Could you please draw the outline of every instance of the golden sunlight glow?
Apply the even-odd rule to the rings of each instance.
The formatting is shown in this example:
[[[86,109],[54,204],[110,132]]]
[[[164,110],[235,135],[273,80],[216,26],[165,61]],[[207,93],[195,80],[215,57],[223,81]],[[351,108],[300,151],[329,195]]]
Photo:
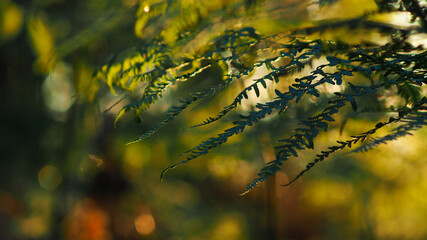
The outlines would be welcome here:
[[[143,213],[137,217],[134,222],[136,230],[139,234],[144,235],[148,235],[152,233],[155,229],[155,222],[153,216],[149,213]]]
[[[150,7],[147,5],[145,5],[144,8],[144,12],[148,13],[150,11]]]
[[[48,230],[48,226],[43,218],[39,216],[33,216],[35,217],[26,218],[21,221],[21,230],[24,235],[34,238],[39,238],[44,235],[47,231]]]
[[[38,17],[33,17],[29,19],[28,26],[28,31],[31,38],[32,44],[35,52],[38,56],[37,62],[35,64],[36,67],[40,72],[45,73],[51,70],[55,66],[56,60],[56,56],[53,51],[54,47],[54,37],[51,30],[47,25],[46,20],[41,16],[36,16]]]
[[[245,239],[243,230],[244,226],[239,216],[231,215],[222,218],[217,224],[214,228],[210,238],[212,240],[233,239],[237,240],[244,239]]]
[[[357,1],[349,0],[341,0],[333,4],[325,6],[321,8],[315,9],[311,9],[311,17],[316,20],[332,19],[337,18],[344,18],[349,19],[347,18],[357,17],[364,14],[366,12],[370,11],[374,11],[378,8],[374,0],[361,0]]]
[[[142,168],[148,163],[151,157],[151,150],[149,146],[144,144],[140,145],[135,144],[131,144],[126,147],[123,159],[123,166],[124,170],[129,177],[133,177],[138,178],[138,176],[141,172]]]
[[[16,6],[12,4],[10,4],[4,8],[0,20],[0,30],[2,34],[7,35],[7,36],[16,34],[21,28],[23,21],[23,15],[21,10]]]
[[[312,183],[306,188],[304,196],[310,203],[318,207],[331,207],[339,205],[344,205],[351,201],[354,197],[353,185],[347,183],[339,182],[328,180],[322,180],[324,181],[319,181],[315,183]]]
[[[238,168],[238,159],[232,156],[222,155],[217,156],[219,157],[215,157],[208,160],[208,171],[214,176],[218,178],[227,178],[233,176]]]

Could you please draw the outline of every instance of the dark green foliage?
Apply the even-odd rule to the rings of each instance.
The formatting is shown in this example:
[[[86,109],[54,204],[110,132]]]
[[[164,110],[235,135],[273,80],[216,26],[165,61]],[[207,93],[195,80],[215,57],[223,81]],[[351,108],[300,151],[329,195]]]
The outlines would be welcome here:
[[[398,107],[398,116],[390,117],[388,121],[378,123],[370,130],[354,136],[348,141],[337,141],[338,145],[332,146],[323,151],[292,180],[286,186],[294,182],[315,165],[328,157],[335,152],[364,141],[379,129],[394,123],[402,123],[385,136],[373,139],[351,152],[359,152],[366,151],[376,146],[409,134],[425,125],[427,120],[426,107],[427,102],[422,90],[427,82],[426,74],[427,68],[427,51],[422,47],[412,46],[407,40],[409,35],[425,31],[426,10],[416,1],[378,1],[379,12],[388,12],[400,10],[411,12],[414,21],[419,19],[420,25],[411,29],[402,29],[386,24],[368,21],[365,16],[340,22],[322,23],[315,27],[296,29],[288,34],[278,34],[271,36],[260,36],[255,29],[250,27],[228,30],[212,38],[206,46],[190,57],[177,54],[177,50],[190,41],[184,36],[193,36],[191,30],[174,43],[170,44],[163,43],[161,37],[132,53],[133,55],[101,69],[97,76],[111,87],[112,92],[114,87],[129,91],[144,88],[141,99],[126,106],[119,112],[116,121],[126,112],[135,110],[137,116],[162,97],[165,90],[178,82],[190,80],[197,77],[202,72],[215,67],[222,70],[222,80],[206,89],[195,93],[190,93],[188,98],[179,101],[180,105],[172,107],[161,122],[131,143],[144,140],[172,121],[188,107],[205,98],[214,96],[222,90],[231,86],[233,82],[244,79],[260,68],[266,68],[267,72],[235,96],[234,100],[217,114],[209,117],[201,123],[192,127],[201,127],[218,121],[241,105],[253,92],[257,98],[262,94],[261,89],[273,89],[276,97],[270,101],[257,103],[252,110],[236,118],[230,127],[180,155],[184,159],[164,170],[161,177],[168,171],[208,153],[213,149],[227,142],[230,137],[244,132],[247,128],[255,125],[270,115],[283,114],[290,105],[304,104],[303,99],[328,99],[328,104],[320,113],[301,121],[289,137],[277,140],[276,159],[267,163],[260,171],[257,176],[246,188],[242,194],[246,193],[281,169],[285,161],[298,156],[299,151],[314,148],[316,138],[322,131],[327,132],[336,115],[349,107],[357,114],[359,111],[358,100],[370,96],[380,96],[383,91],[394,91],[403,99]],[[391,41],[384,45],[366,43],[352,44],[318,39],[310,40],[302,35],[339,27],[374,29],[391,34]],[[286,77],[310,68],[311,73],[294,79],[294,83],[288,83]],[[342,86],[343,91],[338,91],[331,94],[320,90],[333,85]],[[288,84],[287,91],[279,90],[279,86]],[[365,78],[370,80],[370,84],[360,84]],[[390,109],[389,105],[382,109]]]

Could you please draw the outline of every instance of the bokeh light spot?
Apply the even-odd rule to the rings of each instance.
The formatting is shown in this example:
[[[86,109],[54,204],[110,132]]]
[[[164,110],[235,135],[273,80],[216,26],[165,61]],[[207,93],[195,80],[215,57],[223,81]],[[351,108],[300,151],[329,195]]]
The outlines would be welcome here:
[[[218,178],[222,178],[224,179],[230,177],[234,175],[238,166],[238,161],[239,160],[234,157],[230,156],[219,155],[218,157],[213,158],[208,161],[208,171],[214,176]]]
[[[130,177],[138,177],[138,176],[143,168],[149,161],[152,155],[151,150],[149,146],[144,144],[139,145],[133,144],[135,145],[128,145],[126,149],[125,148],[125,152],[123,160],[124,166],[124,170],[128,175]]]
[[[238,215],[235,215],[231,214],[233,215],[224,216],[217,224],[214,228],[210,239],[212,240],[216,240],[229,239],[238,240],[247,239],[244,235],[245,228],[243,223],[241,219]]]
[[[15,5],[11,4],[7,6],[4,8],[2,16],[3,15],[0,20],[1,26],[0,24],[2,34],[8,36],[16,34],[21,28],[23,21],[23,16],[22,11]]]
[[[66,223],[66,239],[84,239],[88,240],[103,239],[112,239],[108,230],[108,227],[110,223],[110,219],[108,215],[93,199],[88,198],[83,200],[76,204],[68,216]]]
[[[48,230],[46,222],[44,221],[42,217],[37,216],[33,217],[32,217],[22,220],[21,225],[21,230],[23,234],[29,237],[34,238],[39,238],[44,235],[47,231]]]
[[[40,186],[46,189],[50,190],[54,190],[62,181],[62,176],[58,168],[55,167],[50,165],[47,165],[41,169],[38,174],[38,178]]]
[[[58,64],[55,69],[47,77],[43,83],[42,88],[42,92],[45,103],[49,110],[53,113],[53,117],[58,118],[56,119],[61,120],[58,114],[62,114],[67,112],[72,105],[74,104],[75,100],[73,97],[75,95],[75,91],[74,87],[71,82],[72,69],[64,64]]]
[[[148,235],[152,233],[155,229],[155,222],[153,216],[149,213],[143,213],[137,217],[134,222],[136,230],[139,234],[144,235]]]
[[[145,5],[144,8],[144,12],[148,13],[150,11],[150,7],[147,5]]]

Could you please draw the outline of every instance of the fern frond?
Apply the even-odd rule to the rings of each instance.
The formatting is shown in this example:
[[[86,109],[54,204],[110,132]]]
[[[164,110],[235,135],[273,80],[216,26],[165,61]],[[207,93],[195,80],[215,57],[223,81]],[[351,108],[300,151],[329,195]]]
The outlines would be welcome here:
[[[326,108],[319,114],[306,120],[300,122],[300,124],[305,126],[305,128],[298,128],[294,129],[295,134],[286,139],[278,140],[278,142],[282,142],[287,144],[275,147],[280,150],[276,154],[276,159],[266,164],[267,165],[258,172],[258,177],[249,183],[241,195],[244,195],[258,185],[266,180],[280,170],[283,162],[287,160],[292,156],[298,157],[297,151],[307,149],[313,149],[314,145],[314,138],[318,136],[319,132],[318,129],[322,129],[326,132],[329,126],[328,122],[334,121],[333,115],[339,112],[339,109],[346,105],[346,103],[350,103],[354,111],[358,109],[355,101],[355,97],[363,96],[382,87],[386,84],[382,83],[370,87],[362,86],[356,86],[349,83],[354,93],[350,94],[334,93],[339,98],[329,101],[330,106]],[[299,174],[297,178],[301,177],[306,172],[314,166],[314,164],[321,160],[316,161],[308,164],[305,170]],[[335,146],[333,151],[337,150]],[[296,180],[295,178],[292,183]]]
[[[394,118],[390,118],[388,122],[380,122],[376,124],[375,128],[372,129],[366,132],[362,133],[358,135],[351,136],[353,139],[345,141],[336,141],[340,144],[339,145],[335,145],[327,148],[329,149],[321,152],[321,153],[316,155],[316,157],[313,161],[306,165],[305,169],[301,171],[290,181],[286,184],[282,185],[283,186],[288,186],[295,182],[307,172],[316,164],[322,161],[330,155],[335,152],[343,149],[346,147],[351,147],[353,143],[354,144],[355,144],[360,141],[363,142],[368,136],[373,134],[379,129],[393,122],[397,121],[398,120]]]
[[[155,78],[163,76],[167,67],[171,65],[171,58],[169,58],[169,53],[165,45],[156,41],[151,44],[149,44],[140,49],[126,52],[116,56],[111,61],[109,64],[105,65],[96,73],[96,77],[100,80],[105,82],[109,87],[112,93],[115,93],[115,86],[126,91],[134,91],[137,85],[142,81],[148,82]]]
[[[224,108],[216,117],[210,117],[199,124],[195,125],[190,128],[193,128],[203,126],[217,121],[233,110],[236,109],[243,99],[248,99],[248,92],[253,90],[258,98],[260,94],[258,89],[262,86],[265,90],[267,86],[266,80],[278,82],[279,80],[279,76],[285,76],[294,73],[294,69],[302,70],[306,65],[310,64],[312,59],[318,52],[311,49],[318,49],[319,47],[316,41],[314,46],[306,45],[297,44],[293,47],[293,51],[282,51],[279,56],[267,59],[263,61],[259,61],[252,66],[251,71],[256,67],[260,67],[264,65],[271,70],[269,73],[258,79],[254,79],[254,83],[244,89],[237,95],[232,103]],[[287,58],[291,60],[288,64],[279,67],[275,67],[272,63],[279,61],[284,58]],[[306,48],[310,49],[299,56],[296,56],[297,53],[302,52]],[[303,60],[309,58],[308,62]]]
[[[295,182],[307,172],[316,164],[322,161],[330,155],[334,153],[347,147],[350,148],[355,144],[359,142],[363,142],[371,135],[376,134],[377,130],[393,123],[401,121],[405,121],[404,119],[410,114],[414,114],[418,115],[420,111],[427,110],[427,99],[423,99],[416,103],[412,109],[403,109],[399,111],[399,114],[396,118],[391,116],[387,122],[380,122],[376,124],[374,128],[367,131],[363,133],[357,135],[351,136],[352,140],[342,141],[337,141],[339,145],[335,145],[327,148],[329,150],[321,151],[320,155],[318,153],[313,161],[306,165],[306,168],[298,173],[292,180],[281,186],[288,186]],[[369,142],[368,144],[355,149],[349,153],[355,152],[366,151],[374,147],[375,146],[366,146],[371,144]],[[420,121],[422,126],[427,124],[427,113],[423,112]],[[411,127],[406,128],[405,130],[414,130],[420,127],[420,123],[415,124]],[[378,143],[384,143],[381,139]],[[406,135],[401,131],[402,136]]]
[[[175,76],[175,78],[173,74],[170,74],[170,77],[165,75],[154,80],[145,88],[144,93],[141,99],[125,106],[121,109],[117,115],[115,121],[115,125],[119,119],[127,112],[131,110],[137,110],[137,117],[140,113],[140,112],[147,109],[154,103],[161,98],[165,90],[180,81],[185,81],[197,75],[203,71],[211,67],[211,64],[207,64],[206,66],[200,67],[189,73],[179,76]],[[177,75],[177,72],[173,73]]]
[[[288,101],[289,101],[296,97],[295,95],[290,93],[285,93],[284,94],[277,92],[275,93],[279,95],[279,99],[270,102],[264,103],[258,103],[255,107],[261,110],[251,111],[248,116],[244,117],[241,121],[237,121],[233,122],[233,127],[227,129],[223,132],[219,134],[215,137],[212,137],[193,148],[183,153],[189,155],[186,159],[164,170],[161,176],[162,180],[166,172],[192,160],[208,153],[211,149],[215,148],[224,143],[228,140],[231,136],[236,135],[244,131],[247,126],[251,126],[255,123],[269,115],[275,110],[279,109],[282,111],[286,109]]]
[[[196,57],[190,61],[179,64],[180,60],[172,58],[171,48],[157,40],[136,52],[133,52],[134,56],[126,58],[121,62],[104,66],[101,71],[97,74],[98,78],[107,83],[112,93],[115,93],[114,87],[118,87],[128,91],[133,91],[140,82],[148,82],[148,83],[140,100],[127,105],[120,110],[116,117],[115,124],[127,112],[131,110],[136,110],[136,116],[148,108],[152,104],[162,97],[163,92],[168,88],[180,81],[185,81],[201,72],[205,69],[212,67],[214,64],[221,65],[247,53],[250,49],[245,48],[250,47],[259,42],[259,37],[253,28],[247,27],[239,30],[230,30],[213,40],[213,46],[212,50],[207,52],[201,57]],[[224,57],[220,55],[229,50],[235,53],[231,56]],[[199,67],[193,67],[196,65],[200,65],[203,60],[208,60],[212,63]],[[193,69],[186,73],[183,73],[185,67],[190,67]],[[245,72],[253,71],[251,69]],[[240,78],[240,74],[236,77]]]
[[[214,96],[237,81],[243,81],[256,71],[266,69],[265,73],[242,90],[216,114],[209,117],[193,128],[215,123],[237,109],[252,95],[260,97],[262,88],[267,89],[267,85],[285,81],[281,76],[289,76],[310,66],[312,71],[285,84],[290,86],[285,91],[274,89],[274,100],[260,101],[245,115],[241,115],[226,130],[222,131],[184,152],[177,158],[181,161],[165,169],[161,175],[162,180],[168,171],[206,154],[225,143],[232,137],[259,123],[268,116],[284,113],[290,104],[301,105],[308,96],[312,101],[328,99],[328,104],[313,116],[300,121],[289,137],[277,140],[276,157],[273,161],[266,163],[255,178],[244,190],[243,195],[279,171],[285,162],[293,156],[298,158],[300,151],[314,148],[315,141],[322,130],[326,132],[345,107],[351,107],[356,113],[362,97],[376,97],[383,93],[397,92],[400,107],[398,116],[377,124],[369,131],[353,136],[348,141],[341,141],[322,152],[285,186],[293,183],[318,163],[338,151],[364,141],[379,129],[394,122],[403,123],[384,137],[377,138],[352,152],[363,151],[406,135],[426,125],[427,117],[423,87],[427,82],[427,51],[422,47],[414,47],[406,41],[411,33],[422,32],[422,25],[405,28],[370,20],[369,16],[374,16],[383,11],[396,11],[380,3],[379,11],[373,11],[352,19],[319,22],[311,27],[285,31],[269,36],[261,36],[251,27],[224,30],[228,23],[211,22],[212,14],[221,13],[224,9],[202,2],[181,6],[179,1],[156,0],[152,2],[142,2],[137,13],[136,34],[149,43],[128,55],[119,56],[100,70],[97,78],[106,83],[112,92],[117,91],[134,92],[142,89],[139,101],[133,102],[122,108],[116,118],[116,123],[127,111],[134,110],[137,116],[161,98],[170,87],[190,79],[207,70],[222,69],[221,80],[199,92],[190,92],[187,98],[170,108],[165,117],[151,129],[128,144],[141,141],[155,133],[175,119],[189,107],[210,96]],[[358,28],[388,33],[392,40],[385,45],[366,43],[356,45],[338,41],[306,40],[302,35],[346,27],[350,29]],[[426,17],[405,0],[397,0],[402,5],[399,11],[406,8],[416,19]],[[224,3],[229,13],[234,14],[243,7],[242,1]],[[342,92],[335,92],[333,96],[322,90],[326,87],[346,85]],[[359,76],[370,80],[370,84],[359,85]],[[145,3],[153,10],[145,12]],[[385,103],[378,109],[388,109]],[[318,62],[313,60],[324,57]]]
[[[272,114],[273,110],[278,110],[281,114],[287,107],[289,101],[294,100],[298,102],[304,94],[319,96],[319,92],[314,88],[322,83],[340,84],[342,83],[341,78],[344,73],[349,71],[345,70],[341,70],[332,74],[323,72],[321,69],[329,66],[335,64],[335,62],[333,63],[327,64],[320,66],[311,73],[314,74],[302,78],[296,79],[296,83],[289,87],[289,91],[284,93],[277,90],[275,92],[277,96],[276,100],[265,103],[258,103],[255,107],[260,110],[250,112],[248,116],[241,116],[242,120],[233,122],[234,126],[217,135],[216,137],[212,137],[193,148],[183,153],[188,155],[185,160],[166,169],[162,174],[162,179],[166,172],[192,160],[208,153],[212,149],[228,141],[231,136],[236,135],[244,131],[247,126],[251,126],[268,115]],[[326,128],[327,124],[317,119],[313,120],[313,124],[317,124],[322,127]],[[309,143],[311,138],[304,135],[298,136],[298,141],[304,141],[304,137]],[[344,98],[353,103],[354,101],[350,95],[343,95]],[[316,79],[315,75],[322,75],[323,77],[315,83],[311,83]],[[312,142],[308,144],[312,146]]]
[[[327,132],[328,125],[327,121],[334,121],[332,115],[338,112],[339,108],[349,103],[356,112],[357,106],[355,98],[374,92],[379,88],[389,85],[399,86],[399,84],[416,79],[417,84],[423,84],[424,78],[419,71],[410,73],[401,66],[415,57],[419,57],[419,54],[405,54],[393,55],[394,60],[388,61],[378,60],[364,53],[362,55],[357,49],[352,51],[347,51],[348,59],[344,59],[333,56],[327,56],[328,64],[324,64],[317,67],[310,75],[300,78],[295,79],[296,83],[291,85],[288,92],[284,93],[275,90],[278,99],[271,102],[263,103],[258,103],[255,107],[260,110],[250,112],[248,116],[241,116],[242,121],[233,122],[234,126],[228,129],[214,137],[212,137],[193,148],[183,153],[188,156],[184,160],[166,169],[162,172],[161,179],[170,170],[208,153],[210,150],[219,146],[227,141],[229,137],[243,132],[246,126],[251,126],[277,109],[280,113],[285,110],[289,101],[294,99],[297,103],[306,93],[319,98],[319,93],[316,87],[326,83],[334,85],[341,85],[343,82],[343,76],[353,76],[353,72],[359,72],[369,76],[374,72],[388,72],[388,74],[399,75],[398,79],[392,79],[370,86],[358,86],[348,83],[353,94],[348,94],[336,93],[338,99],[330,101],[331,105],[320,114],[306,121],[300,122],[307,127],[295,129],[295,133],[292,137],[278,141],[287,143],[276,148],[280,149],[276,155],[276,160],[270,162],[258,173],[258,177],[249,183],[242,195],[244,195],[259,184],[267,179],[281,169],[284,161],[288,160],[290,156],[298,156],[297,151],[309,148],[313,148],[313,140],[319,133],[318,129],[322,129]],[[234,100],[239,103],[246,92],[252,90],[254,86],[249,86]],[[331,73],[326,72],[322,69],[331,67],[338,68],[338,71]],[[211,118],[201,125],[206,124],[218,120]],[[273,74],[281,67],[274,68],[269,74]],[[306,166],[309,170],[316,163],[312,163]],[[366,67],[356,63],[358,62],[368,65]],[[235,106],[230,104],[232,110]],[[316,49],[316,53],[322,50]],[[217,119],[221,118],[221,113]]]
[[[370,150],[378,146],[378,145],[385,144],[390,141],[395,140],[401,137],[408,135],[412,135],[411,131],[419,129],[427,125],[427,99],[425,98],[420,102],[421,106],[415,107],[405,116],[397,120],[403,124],[393,129],[391,133],[379,138],[375,138],[366,144],[355,149],[350,152],[351,153],[365,152]]]
[[[182,104],[179,106],[174,106],[168,111],[168,115],[155,127],[150,130],[141,136],[137,139],[126,144],[130,144],[134,143],[139,142],[149,137],[165,126],[170,122],[174,120],[178,115],[182,113],[182,111],[192,104],[206,97],[213,95],[219,91],[229,86],[232,82],[234,78],[227,78],[222,82],[214,87],[205,90],[197,93],[191,94],[191,97],[184,100],[179,100]]]

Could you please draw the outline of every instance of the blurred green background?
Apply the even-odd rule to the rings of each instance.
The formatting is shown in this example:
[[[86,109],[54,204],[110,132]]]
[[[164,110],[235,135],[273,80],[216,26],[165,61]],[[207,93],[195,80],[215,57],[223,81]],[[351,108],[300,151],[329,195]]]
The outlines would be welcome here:
[[[0,239],[172,239],[228,239],[427,239],[427,164],[425,145],[426,129],[363,154],[344,155],[339,153],[318,166],[289,188],[280,186],[297,174],[314,155],[316,151],[305,153],[285,165],[284,171],[243,197],[238,195],[267,160],[274,158],[273,142],[277,137],[286,136],[299,119],[309,115],[316,109],[314,104],[290,109],[289,126],[282,126],[283,118],[269,120],[209,154],[171,172],[162,183],[159,179],[161,171],[175,161],[179,154],[211,135],[216,129],[184,129],[217,112],[228,103],[240,86],[207,103],[205,107],[191,110],[147,141],[130,145],[124,145],[153,126],[176,98],[180,96],[180,90],[169,92],[137,123],[129,116],[113,128],[115,113],[127,102],[111,94],[100,86],[100,93],[95,94],[92,79],[93,71],[110,60],[117,53],[142,43],[134,33],[135,18],[138,0],[45,0],[23,1],[0,0],[0,150]],[[307,1],[282,1],[265,2],[260,15],[251,22],[261,33],[268,34],[294,26],[304,26],[314,19],[357,16],[376,7],[374,1],[358,1],[342,0],[320,9],[312,9]],[[318,139],[315,150],[321,150],[341,139],[370,128],[380,115],[367,113],[349,121],[341,134],[339,124]],[[345,31],[334,36],[343,39],[373,38],[377,41],[385,40],[375,33],[353,32],[351,36]],[[208,81],[215,80],[215,74],[203,76]]]

